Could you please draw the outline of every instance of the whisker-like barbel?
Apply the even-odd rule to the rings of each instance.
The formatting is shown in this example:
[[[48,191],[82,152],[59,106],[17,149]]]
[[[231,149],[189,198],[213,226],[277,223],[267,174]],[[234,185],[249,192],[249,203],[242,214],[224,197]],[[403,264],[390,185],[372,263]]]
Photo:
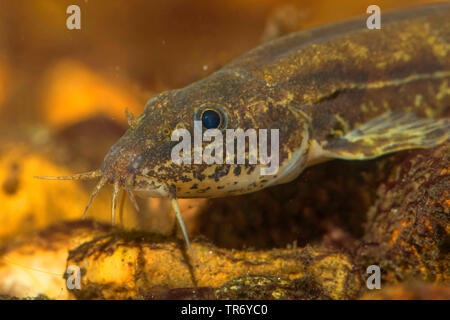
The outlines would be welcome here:
[[[83,214],[82,219],[85,219],[87,212],[90,206],[95,198],[98,194],[101,189],[105,186],[108,181],[108,180],[106,177],[102,177],[102,178],[96,186],[91,194]]]
[[[118,197],[120,190],[120,183],[119,181],[115,181],[114,184],[111,202],[111,224],[114,225],[115,223],[115,218],[118,200],[119,197]]]
[[[188,250],[192,253],[192,249],[191,248],[189,239],[185,225],[182,217],[177,198],[173,196],[170,197],[171,201],[172,207],[175,213],[175,215],[177,219],[187,246]]]
[[[35,176],[34,178],[42,179],[47,180],[92,180],[98,178],[102,176],[102,171],[100,170],[96,170],[94,171],[93,171],[77,174],[65,176]]]
[[[139,212],[140,211],[139,206],[134,195],[133,190],[133,178],[130,178],[126,180],[125,185],[125,189],[131,202],[136,210],[137,211]]]

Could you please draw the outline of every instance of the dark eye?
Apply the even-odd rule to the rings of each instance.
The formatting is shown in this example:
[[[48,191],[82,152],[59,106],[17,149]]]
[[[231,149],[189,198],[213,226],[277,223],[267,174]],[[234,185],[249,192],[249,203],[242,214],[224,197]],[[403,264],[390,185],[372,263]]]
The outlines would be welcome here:
[[[201,126],[205,129],[216,129],[223,130],[227,127],[229,119],[226,111],[225,107],[215,104],[204,104],[197,109],[194,114],[194,121],[198,121],[201,122]]]
[[[203,127],[207,129],[216,129],[221,127],[223,121],[222,114],[219,112],[213,109],[204,109],[201,115],[201,119]]]

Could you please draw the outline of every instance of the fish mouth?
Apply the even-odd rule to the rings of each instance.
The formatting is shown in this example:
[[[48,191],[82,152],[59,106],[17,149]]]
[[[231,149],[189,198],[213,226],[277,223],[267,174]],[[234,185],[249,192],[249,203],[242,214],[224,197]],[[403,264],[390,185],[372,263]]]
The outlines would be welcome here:
[[[87,204],[83,213],[83,219],[85,219],[87,212],[93,201],[103,187],[107,184],[113,184],[113,189],[111,203],[111,222],[114,226],[120,190],[124,189],[136,210],[139,211],[139,207],[135,197],[133,189],[139,194],[145,197],[153,196],[166,197],[170,198],[171,204],[185,240],[188,250],[192,253],[189,239],[176,196],[176,188],[168,185],[164,183],[160,183],[150,177],[141,176],[131,173],[117,178],[101,169],[93,171],[79,174],[64,176],[49,177],[37,176],[35,178],[50,180],[91,180],[101,178],[95,187],[91,194]]]
[[[103,170],[99,169],[94,171],[66,176],[47,177],[45,176],[36,176],[36,178],[47,180],[80,180],[85,181],[89,180],[100,179],[91,194],[82,216],[84,220],[93,201],[106,184],[113,184],[113,189],[111,201],[111,221],[114,225],[115,220],[119,195],[120,191],[124,189],[135,209],[138,211],[140,210],[134,194],[133,189],[135,183],[136,175],[134,174],[129,174],[128,176],[124,177],[115,178],[105,174]]]
[[[129,152],[130,149],[124,146],[133,141],[133,135],[130,136],[126,134],[110,149],[105,158],[102,168],[97,170],[73,175],[49,177],[50,176],[35,176],[35,178],[50,180],[92,180],[101,178],[91,193],[83,214],[82,218],[85,219],[87,212],[95,198],[105,185],[110,184],[114,185],[111,200],[111,222],[114,226],[119,195],[122,189],[126,190],[127,195],[135,209],[139,212],[139,206],[136,200],[134,191],[145,197],[151,197],[153,196],[170,198],[171,204],[180,227],[188,249],[192,253],[189,239],[179,206],[176,191],[176,187],[167,183],[160,182],[155,178],[139,175],[139,169],[144,159],[142,155],[139,155],[134,152]],[[130,112],[126,112],[128,121],[132,129],[136,125],[136,119]]]
[[[149,177],[145,176],[137,175],[134,180],[133,190],[135,194],[143,198],[153,197],[164,198],[170,197],[171,193],[168,186],[164,183],[160,183],[159,181]]]

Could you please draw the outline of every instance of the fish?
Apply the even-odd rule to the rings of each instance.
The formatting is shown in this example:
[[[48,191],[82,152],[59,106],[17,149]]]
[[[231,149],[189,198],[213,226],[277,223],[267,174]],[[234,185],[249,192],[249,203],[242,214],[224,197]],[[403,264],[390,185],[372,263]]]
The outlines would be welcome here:
[[[124,189],[135,208],[139,210],[136,197],[164,197],[170,199],[187,247],[191,251],[190,243],[178,204],[178,198],[216,198],[251,193],[272,186],[289,182],[297,178],[305,168],[332,159],[367,160],[403,150],[434,147],[446,141],[450,134],[450,4],[442,3],[381,13],[381,29],[370,30],[366,26],[366,17],[347,20],[293,33],[265,43],[235,59],[207,77],[182,88],[162,92],[148,101],[142,114],[136,117],[126,110],[129,127],[123,136],[109,150],[99,170],[68,176],[37,178],[57,180],[99,180],[88,201],[83,217],[98,193],[105,185],[112,184],[111,219],[114,224],[119,193]],[[245,161],[202,163],[177,162],[173,160],[173,151],[179,143],[172,134],[181,130],[193,136],[198,132],[198,123],[201,128],[225,134],[230,130],[266,130],[277,133],[277,140],[270,140],[270,148],[277,144],[278,168],[273,174],[262,174],[261,169],[267,168],[267,162],[250,162],[250,140],[244,144]],[[208,141],[200,141],[201,151],[209,145]],[[192,155],[199,150],[189,144],[189,151]]]

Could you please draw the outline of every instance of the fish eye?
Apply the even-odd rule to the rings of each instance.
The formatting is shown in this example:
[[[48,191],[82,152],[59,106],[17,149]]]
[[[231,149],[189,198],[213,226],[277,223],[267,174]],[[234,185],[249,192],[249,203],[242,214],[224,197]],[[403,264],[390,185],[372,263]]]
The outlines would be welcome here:
[[[214,129],[219,128],[222,122],[222,118],[220,114],[220,113],[215,110],[209,109],[203,111],[201,117],[202,125],[207,129]]]
[[[225,127],[226,117],[224,111],[220,108],[216,106],[206,106],[198,110],[197,115],[198,113],[197,119],[201,121],[202,122],[202,126],[206,129],[222,129]]]

